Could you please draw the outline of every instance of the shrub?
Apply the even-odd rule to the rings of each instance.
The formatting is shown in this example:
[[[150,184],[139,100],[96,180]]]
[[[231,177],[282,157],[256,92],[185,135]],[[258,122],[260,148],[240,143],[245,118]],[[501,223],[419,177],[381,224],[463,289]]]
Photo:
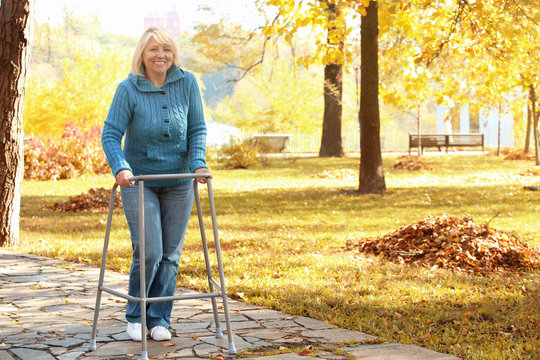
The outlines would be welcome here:
[[[59,144],[47,137],[44,142],[38,139],[32,139],[25,144],[24,155],[24,159],[25,163],[24,168],[25,178],[30,179],[48,180],[53,179],[69,179],[84,174],[101,174],[110,172],[100,142],[101,128],[95,127],[86,132],[82,132],[74,123],[70,122],[65,124],[64,132]]]
[[[226,168],[231,169],[245,169],[262,164],[264,160],[258,148],[254,147],[249,140],[244,140],[239,143],[232,142],[229,144],[221,146],[220,153],[221,161],[223,161]]]

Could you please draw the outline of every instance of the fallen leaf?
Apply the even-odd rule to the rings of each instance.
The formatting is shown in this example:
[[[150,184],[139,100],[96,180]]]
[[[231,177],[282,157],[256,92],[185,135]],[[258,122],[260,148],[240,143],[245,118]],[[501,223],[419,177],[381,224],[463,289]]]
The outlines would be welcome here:
[[[298,355],[303,356],[313,356],[315,355],[312,351],[308,350],[303,350],[305,351],[301,351]]]
[[[163,341],[161,342],[162,346],[168,347],[175,346],[175,344],[169,342]]]

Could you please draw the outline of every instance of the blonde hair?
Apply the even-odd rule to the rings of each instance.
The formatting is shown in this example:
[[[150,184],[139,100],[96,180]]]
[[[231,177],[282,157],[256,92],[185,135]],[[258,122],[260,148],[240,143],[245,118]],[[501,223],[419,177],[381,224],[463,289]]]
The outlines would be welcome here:
[[[151,38],[153,38],[160,43],[169,46],[173,55],[172,64],[176,66],[181,66],[178,47],[177,47],[171,34],[166,29],[158,27],[150,27],[143,33],[136,46],[132,60],[131,73],[139,76],[143,76],[144,66],[142,59],[142,55],[146,46]]]

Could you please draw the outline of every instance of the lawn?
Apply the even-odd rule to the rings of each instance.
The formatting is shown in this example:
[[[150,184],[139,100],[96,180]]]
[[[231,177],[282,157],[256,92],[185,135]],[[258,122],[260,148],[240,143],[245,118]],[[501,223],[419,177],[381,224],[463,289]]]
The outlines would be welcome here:
[[[390,169],[398,157],[385,154],[384,163],[388,192],[384,195],[351,195],[347,190],[357,189],[359,158],[271,158],[265,166],[247,170],[228,170],[213,165],[213,184],[228,292],[232,297],[297,315],[307,316],[378,336],[387,341],[413,344],[468,359],[537,359],[540,346],[540,274],[538,270],[519,273],[477,274],[396,264],[374,256],[354,257],[344,248],[348,242],[385,234],[429,216],[445,214],[472,218],[476,224],[489,222],[491,228],[512,232],[531,245],[540,246],[540,192],[524,190],[522,186],[540,183],[540,176],[523,176],[521,172],[535,167],[532,161],[503,160],[494,156],[470,155],[440,155],[423,157],[433,170],[411,171]],[[63,213],[44,210],[44,206],[60,202],[96,187],[112,187],[112,176],[86,176],[72,181],[24,181],[21,211],[21,246],[15,250],[99,265],[106,217],[105,212]],[[204,290],[207,284],[195,215],[189,227],[180,266],[179,285]],[[108,267],[128,272],[130,258],[129,236],[121,210],[116,210]]]

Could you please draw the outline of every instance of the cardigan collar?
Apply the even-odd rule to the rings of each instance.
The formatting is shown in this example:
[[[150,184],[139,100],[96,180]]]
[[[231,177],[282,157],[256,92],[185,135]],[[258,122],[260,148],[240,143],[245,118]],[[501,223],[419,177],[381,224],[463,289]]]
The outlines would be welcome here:
[[[138,76],[131,73],[128,76],[129,81],[141,92],[156,92],[161,90],[161,88],[157,88],[153,83],[143,76]],[[177,81],[181,79],[185,76],[184,71],[180,68],[173,65],[168,71],[166,80],[163,86],[164,88],[168,84]]]

